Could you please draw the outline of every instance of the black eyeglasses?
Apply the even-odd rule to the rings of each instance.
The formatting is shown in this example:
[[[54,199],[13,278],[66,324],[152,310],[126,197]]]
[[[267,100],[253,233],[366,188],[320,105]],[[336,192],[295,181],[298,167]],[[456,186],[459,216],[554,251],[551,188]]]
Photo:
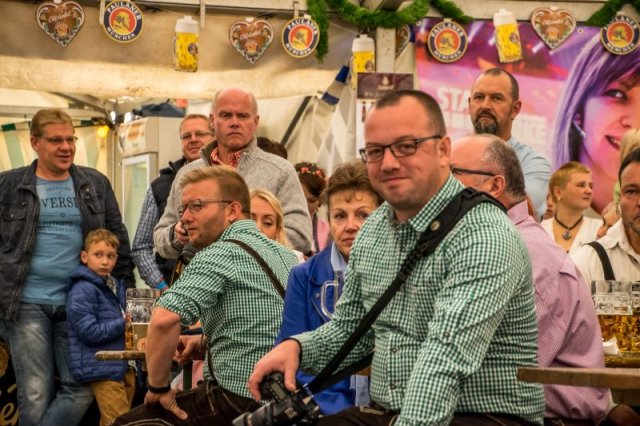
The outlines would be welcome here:
[[[230,203],[233,201],[223,200],[217,200],[201,198],[202,199],[198,199],[190,201],[185,205],[181,205],[178,209],[178,216],[182,217],[187,208],[191,214],[199,212],[205,205],[213,203]]]
[[[194,133],[184,133],[180,135],[181,140],[186,141],[190,140],[193,137],[200,139],[204,138],[204,137],[212,135],[210,132],[206,132],[198,131]]]
[[[422,143],[429,140],[437,139],[441,139],[442,135],[435,135],[419,138],[411,138],[403,139],[387,145],[380,145],[368,146],[359,150],[359,152],[364,162],[371,163],[383,161],[385,149],[389,149],[394,157],[399,158],[410,156],[416,153],[418,144]]]
[[[65,142],[69,145],[75,145],[78,140],[78,137],[74,136],[66,137],[48,137],[40,136],[39,138],[43,139],[52,144],[53,145],[60,145],[64,142]]]
[[[452,174],[456,175],[467,174],[473,174],[492,177],[497,176],[497,174],[492,172],[479,170],[476,170],[460,168],[451,166],[450,169]]]

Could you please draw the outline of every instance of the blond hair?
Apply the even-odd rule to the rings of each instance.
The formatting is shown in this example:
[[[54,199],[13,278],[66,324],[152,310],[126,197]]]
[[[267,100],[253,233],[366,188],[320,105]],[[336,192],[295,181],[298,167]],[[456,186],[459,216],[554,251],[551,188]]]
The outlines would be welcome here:
[[[220,197],[224,200],[232,202],[237,202],[241,205],[242,213],[248,215],[250,211],[250,201],[249,190],[243,178],[233,169],[225,165],[212,166],[197,168],[186,173],[180,180],[180,186],[182,190],[188,184],[192,184],[207,180],[213,180],[217,182],[219,187]]]
[[[30,127],[30,135],[34,137],[40,137],[43,135],[45,126],[51,124],[67,124],[73,127],[73,123],[71,117],[65,112],[59,109],[52,108],[50,109],[44,109],[40,110],[33,116]]]
[[[578,173],[587,173],[591,174],[591,170],[583,164],[576,161],[570,161],[562,166],[554,172],[551,176],[548,187],[549,188],[549,192],[554,202],[558,201],[554,193],[554,188],[558,187],[564,190],[572,175]]]
[[[267,190],[263,189],[253,189],[250,193],[250,199],[259,198],[265,201],[273,210],[275,214],[276,224],[276,232],[275,241],[286,247],[291,247],[290,243],[286,235],[284,224],[284,213],[281,204],[274,194]]]
[[[120,244],[118,238],[115,234],[108,230],[103,228],[101,228],[89,232],[86,236],[84,240],[84,251],[89,251],[90,247],[95,244],[102,242],[108,245],[117,250]]]
[[[625,132],[620,142],[620,157],[621,161],[632,151],[640,147],[640,129],[632,128]]]

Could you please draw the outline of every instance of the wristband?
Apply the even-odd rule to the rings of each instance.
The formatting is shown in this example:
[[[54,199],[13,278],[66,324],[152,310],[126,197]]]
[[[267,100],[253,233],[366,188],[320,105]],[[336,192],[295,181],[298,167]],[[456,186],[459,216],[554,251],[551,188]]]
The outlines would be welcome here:
[[[169,286],[167,284],[164,280],[157,284],[155,288],[158,290],[162,290],[167,287]]]
[[[146,384],[147,388],[149,392],[156,394],[163,394],[169,392],[171,389],[171,383],[169,383],[165,386],[161,387],[156,387],[152,386],[149,382],[149,380],[147,377]]]

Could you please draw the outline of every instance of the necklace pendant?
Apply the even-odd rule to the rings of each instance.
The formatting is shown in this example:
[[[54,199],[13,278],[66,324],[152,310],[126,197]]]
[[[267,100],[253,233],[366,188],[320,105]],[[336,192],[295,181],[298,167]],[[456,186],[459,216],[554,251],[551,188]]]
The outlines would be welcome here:
[[[562,235],[562,237],[563,239],[568,241],[569,240],[572,238],[572,234],[568,231],[570,230],[565,230],[565,231]]]

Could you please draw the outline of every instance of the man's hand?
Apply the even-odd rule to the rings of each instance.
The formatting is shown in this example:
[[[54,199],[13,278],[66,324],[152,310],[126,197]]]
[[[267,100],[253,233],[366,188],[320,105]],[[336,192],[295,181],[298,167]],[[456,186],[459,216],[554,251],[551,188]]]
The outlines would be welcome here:
[[[158,403],[166,410],[171,412],[175,415],[182,420],[186,420],[188,417],[187,413],[178,407],[175,397],[177,392],[176,389],[172,389],[167,392],[162,394],[158,394],[150,392],[147,392],[146,396],[144,401],[145,405],[153,405]]]
[[[254,367],[253,372],[249,378],[248,384],[248,388],[255,400],[259,401],[262,399],[259,390],[259,385],[265,376],[275,371],[283,372],[285,380],[285,387],[292,392],[296,390],[296,380],[295,376],[299,363],[299,357],[301,350],[299,342],[292,339],[287,339],[282,342],[271,351],[264,356]]]
[[[176,353],[173,359],[179,364],[182,365],[191,361],[194,359],[201,359],[201,354],[204,348],[201,347],[202,335],[180,335],[179,341]]]
[[[189,241],[188,233],[186,229],[184,227],[181,221],[179,221],[175,224],[174,229],[174,236],[182,245],[186,245]]]

